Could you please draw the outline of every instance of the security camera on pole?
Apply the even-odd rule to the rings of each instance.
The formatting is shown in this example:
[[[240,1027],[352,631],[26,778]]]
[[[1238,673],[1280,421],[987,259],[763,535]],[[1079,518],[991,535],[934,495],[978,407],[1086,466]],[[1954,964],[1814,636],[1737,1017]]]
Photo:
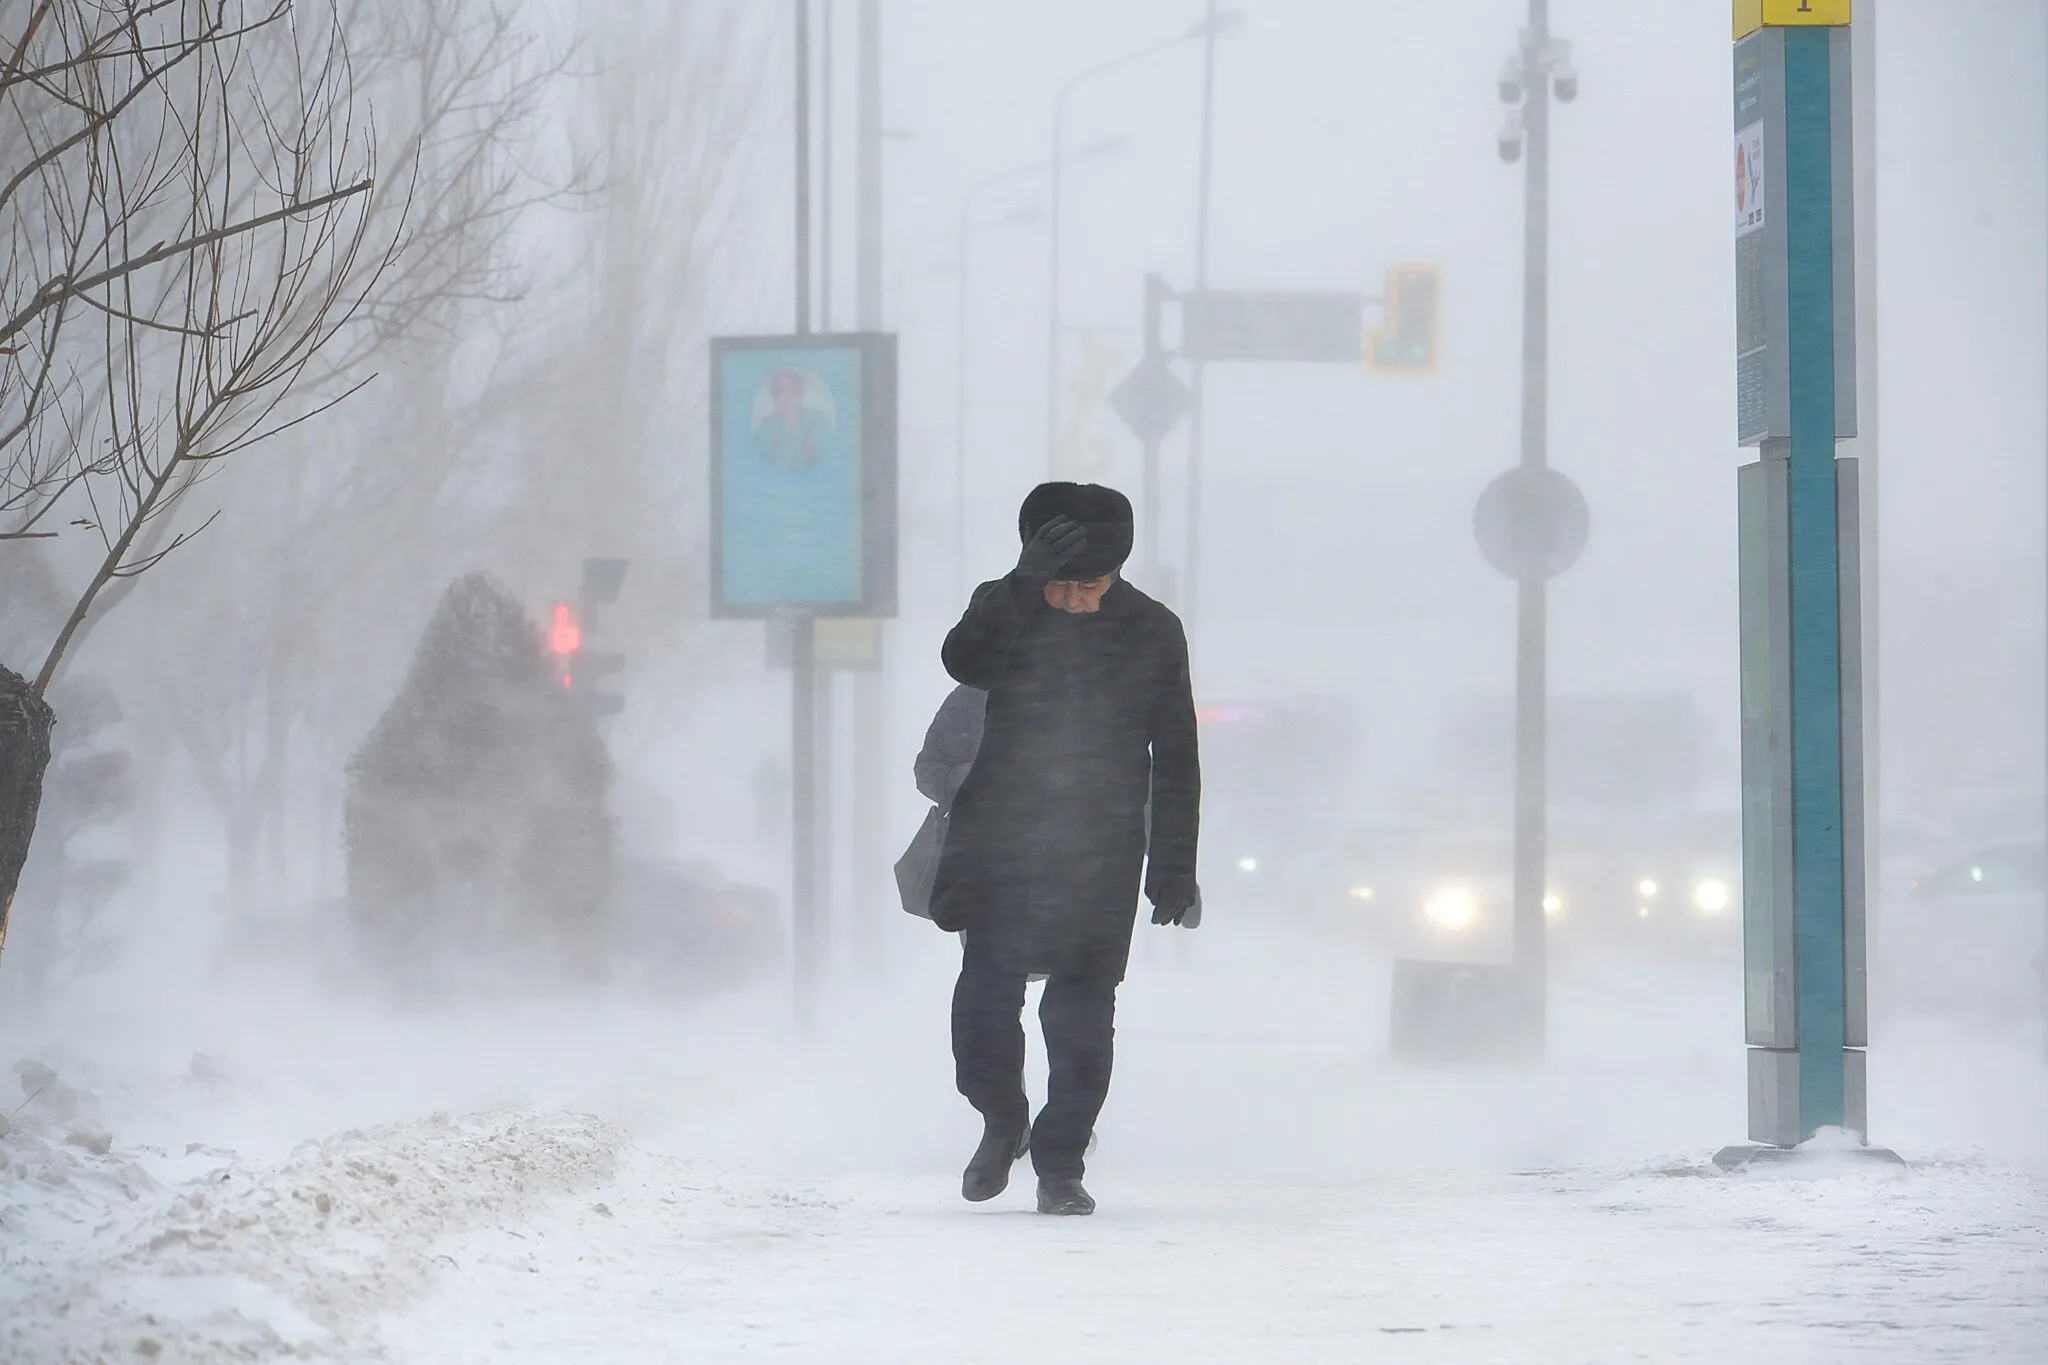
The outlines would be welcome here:
[[[1501,159],[1512,164],[1526,152],[1521,452],[1518,466],[1485,490],[1475,515],[1475,531],[1490,562],[1517,581],[1515,844],[1513,888],[1513,956],[1523,1045],[1529,1055],[1541,1056],[1546,1021],[1547,739],[1547,581],[1573,564],[1585,543],[1589,522],[1583,497],[1569,479],[1549,467],[1547,448],[1547,303],[1549,108],[1551,95],[1566,103],[1576,98],[1579,86],[1567,43],[1553,39],[1548,30],[1548,0],[1530,0],[1528,25],[1501,78],[1498,93],[1510,109],[1498,142]]]

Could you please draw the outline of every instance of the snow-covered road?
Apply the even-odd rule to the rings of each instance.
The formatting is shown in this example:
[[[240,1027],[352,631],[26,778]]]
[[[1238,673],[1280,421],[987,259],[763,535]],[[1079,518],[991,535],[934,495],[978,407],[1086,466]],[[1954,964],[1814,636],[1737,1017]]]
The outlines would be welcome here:
[[[0,1139],[0,1361],[596,1362],[722,1361],[1840,1360],[2048,1360],[2048,1080],[2031,1035],[1898,1023],[1872,1056],[1876,1132],[1915,1163],[1814,1176],[1719,1175],[1706,1156],[1742,1128],[1739,988],[1722,969],[1566,964],[1558,982],[1550,1063],[1528,1072],[1415,1073],[1384,1058],[1386,966],[1354,946],[1223,924],[1180,953],[1163,934],[1143,942],[1119,1015],[1119,1076],[1089,1179],[1103,1210],[1085,1221],[1031,1215],[1029,1169],[991,1206],[960,1203],[957,1173],[978,1127],[951,1091],[944,1028],[948,959],[938,937],[902,939],[886,978],[847,986],[814,1041],[793,1039],[775,989],[689,1011],[618,998],[534,1000],[404,1014],[263,977],[232,979],[174,1011],[131,992],[73,1003],[66,1018],[4,1022],[0,1036],[53,1064]]]

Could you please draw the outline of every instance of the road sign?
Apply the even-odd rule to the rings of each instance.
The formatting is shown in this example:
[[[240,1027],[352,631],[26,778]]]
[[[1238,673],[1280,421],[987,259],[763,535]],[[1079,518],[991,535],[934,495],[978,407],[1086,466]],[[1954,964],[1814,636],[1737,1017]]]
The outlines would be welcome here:
[[[1435,264],[1417,263],[1391,266],[1387,273],[1384,326],[1373,331],[1365,357],[1368,367],[1378,372],[1433,373],[1437,367],[1441,270]]]
[[[1182,355],[1189,360],[1356,364],[1364,356],[1364,295],[1342,292],[1254,291],[1207,291],[1182,295]]]
[[[1174,429],[1190,409],[1192,393],[1162,354],[1155,353],[1147,355],[1107,396],[1106,402],[1139,440],[1148,443],[1160,441]]]
[[[1485,558],[1498,572],[1518,580],[1531,573],[1545,579],[1558,576],[1574,564],[1588,543],[1590,519],[1584,496],[1570,479],[1553,469],[1517,467],[1494,480],[1482,494],[1474,513],[1474,533]]]
[[[871,672],[880,667],[880,622],[872,618],[837,617],[818,619],[814,624],[814,662],[819,669],[832,671]],[[766,643],[768,668],[780,671],[790,669],[794,655],[793,638],[797,623],[789,620],[768,620]]]
[[[611,605],[618,600],[630,561],[620,558],[586,558],[582,564],[583,584],[579,597],[586,607]]]
[[[1783,27],[1816,26],[1845,26],[1851,22],[1852,0],[1732,0],[1733,38],[1739,40],[1767,25]]]

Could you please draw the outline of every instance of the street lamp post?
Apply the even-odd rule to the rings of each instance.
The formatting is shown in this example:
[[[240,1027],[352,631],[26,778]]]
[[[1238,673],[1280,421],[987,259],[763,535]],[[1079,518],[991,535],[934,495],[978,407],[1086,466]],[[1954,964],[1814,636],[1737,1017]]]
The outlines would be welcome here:
[[[1547,468],[1548,199],[1550,99],[1575,100],[1579,81],[1570,61],[1569,45],[1552,40],[1548,28],[1548,0],[1529,0],[1529,17],[1516,54],[1501,75],[1499,94],[1510,110],[1498,143],[1501,156],[1511,162],[1526,153],[1520,468],[1532,479]],[[1547,746],[1547,572],[1531,563],[1518,574],[1515,726],[1516,744],[1514,808],[1513,957],[1533,1046],[1540,1050],[1546,1016]]]
[[[793,975],[797,1021],[805,1035],[813,1031],[822,964],[822,940],[825,932],[818,895],[817,746],[818,714],[814,619],[805,614],[792,620],[792,762],[791,766]],[[812,330],[811,104],[810,87],[810,0],[795,0],[794,104],[796,333],[807,336]]]
[[[1036,205],[1025,205],[988,220],[976,221],[972,210],[980,194],[989,188],[1045,168],[1034,165],[989,178],[972,187],[963,198],[957,230],[958,276],[956,293],[957,311],[955,360],[956,386],[953,489],[956,578],[964,593],[969,587],[966,559],[967,529],[966,480],[968,436],[970,326],[970,253],[973,236],[982,231],[1031,223],[1039,217]]]
[[[1195,622],[1199,579],[1202,518],[1202,490],[1206,403],[1205,364],[1198,357],[1190,365],[1191,397],[1188,429],[1185,552],[1179,605],[1183,619],[1191,625]],[[1197,184],[1196,241],[1193,287],[1198,296],[1208,290],[1213,164],[1216,41],[1220,31],[1217,0],[1208,0],[1204,39],[1203,78]]]
[[[1129,146],[1124,138],[1115,136],[1093,140],[1055,160],[1038,162],[995,174],[971,186],[962,199],[957,230],[958,271],[956,338],[956,399],[954,488],[956,569],[963,588],[967,587],[965,562],[965,469],[967,462],[967,419],[968,393],[970,240],[975,233],[987,229],[1036,221],[1039,211],[1034,207],[1021,208],[986,222],[975,222],[972,209],[985,191],[1022,179],[1051,172],[1056,185],[1062,163],[1119,155]]]
[[[1062,164],[1067,158],[1065,151],[1066,102],[1079,87],[1095,77],[1233,29],[1243,20],[1236,11],[1213,12],[1209,16],[1179,35],[1085,69],[1068,78],[1054,98],[1048,203],[1048,309],[1046,419],[1046,454],[1048,475],[1057,474],[1059,360],[1062,336],[1061,261]]]

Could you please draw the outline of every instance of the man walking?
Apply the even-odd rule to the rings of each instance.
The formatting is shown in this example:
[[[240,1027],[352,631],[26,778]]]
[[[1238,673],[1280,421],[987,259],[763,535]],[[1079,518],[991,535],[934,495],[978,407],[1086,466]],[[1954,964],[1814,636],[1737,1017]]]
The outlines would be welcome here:
[[[1134,538],[1131,503],[1120,493],[1101,486],[1048,482],[1026,497],[1018,520],[1023,549],[1012,573],[980,587],[942,649],[945,668],[957,682],[986,693],[984,732],[976,760],[952,800],[950,826],[933,893],[933,922],[964,934],[962,967],[951,1009],[957,1085],[984,1119],[985,1133],[963,1176],[963,1195],[974,1202],[993,1198],[1007,1186],[1011,1166],[1028,1151],[1034,1157],[1040,1213],[1088,1214],[1095,1206],[1082,1184],[1086,1146],[1110,1084],[1115,992],[1126,970],[1141,881],[1157,925],[1199,922],[1196,856],[1200,784],[1196,729],[1184,632],[1175,614],[1118,577]],[[1040,1011],[1050,1072],[1047,1103],[1033,1122],[1023,1086],[1024,1039],[1020,1018],[1027,976],[1047,976]]]

